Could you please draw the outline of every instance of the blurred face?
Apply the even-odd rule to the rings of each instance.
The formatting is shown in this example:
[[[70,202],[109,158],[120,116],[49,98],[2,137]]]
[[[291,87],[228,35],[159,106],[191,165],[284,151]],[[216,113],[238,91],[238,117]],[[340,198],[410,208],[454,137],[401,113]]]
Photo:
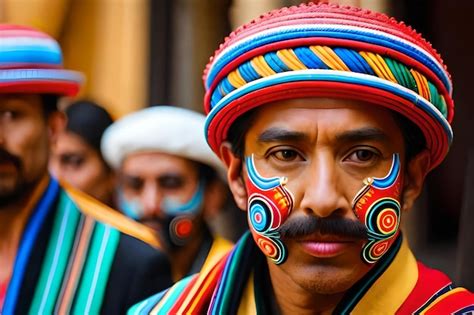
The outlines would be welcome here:
[[[110,170],[106,166],[96,150],[75,133],[65,131],[60,133],[52,151],[50,162],[50,170],[55,176],[68,182],[75,187],[105,203],[110,202],[113,189],[113,176]]]
[[[44,117],[41,99],[39,95],[33,95],[26,94],[22,95],[0,95],[0,207],[16,201],[33,188],[38,181],[47,173],[47,163],[49,151],[49,137],[48,132],[52,130],[49,125],[49,121]]]
[[[120,207],[123,212],[134,219],[138,220],[159,232],[163,239],[170,245],[185,245],[196,230],[200,223],[203,198],[203,184],[199,182],[199,176],[197,164],[184,158],[164,153],[153,152],[132,154],[125,158],[121,169],[120,182]]]
[[[235,156],[230,159],[230,184],[239,207],[247,208],[250,228],[257,245],[275,264],[269,264],[270,273],[282,282],[291,281],[305,290],[325,294],[344,292],[369,271],[374,262],[386,252],[398,230],[402,181],[400,161],[404,161],[404,141],[400,129],[389,111],[350,101],[324,99],[300,99],[275,102],[258,110],[253,124],[245,136],[245,160],[240,163]],[[375,202],[371,196],[386,200],[393,201],[393,209],[384,206],[376,216],[375,225],[379,224],[379,235],[366,233],[370,224],[367,220]],[[243,180],[232,180],[235,168],[243,166]],[[387,185],[388,189],[368,185],[374,177],[378,186]],[[371,243],[370,238],[384,241],[383,245]],[[243,205],[244,196],[248,205]],[[387,180],[380,180],[391,174]]]

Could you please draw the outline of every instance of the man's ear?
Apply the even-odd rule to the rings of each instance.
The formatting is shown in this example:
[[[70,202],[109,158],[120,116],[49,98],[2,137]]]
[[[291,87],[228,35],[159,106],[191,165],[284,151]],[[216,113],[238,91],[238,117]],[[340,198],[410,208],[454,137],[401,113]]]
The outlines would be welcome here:
[[[243,180],[242,173],[242,159],[236,156],[232,151],[230,142],[223,142],[220,147],[220,155],[222,160],[227,168],[227,178],[229,187],[234,197],[236,204],[240,209],[245,210],[247,209],[247,203],[248,197],[246,188]]]
[[[409,161],[406,168],[405,173],[404,188],[402,196],[402,211],[407,211],[411,209],[415,201],[421,193],[422,191],[425,178],[429,170],[430,160],[430,155],[428,150],[423,150]]]
[[[50,113],[47,120],[48,128],[48,134],[50,142],[50,144],[55,144],[57,140],[59,133],[63,131],[64,130],[66,125],[67,119],[64,113],[60,111],[57,111]]]

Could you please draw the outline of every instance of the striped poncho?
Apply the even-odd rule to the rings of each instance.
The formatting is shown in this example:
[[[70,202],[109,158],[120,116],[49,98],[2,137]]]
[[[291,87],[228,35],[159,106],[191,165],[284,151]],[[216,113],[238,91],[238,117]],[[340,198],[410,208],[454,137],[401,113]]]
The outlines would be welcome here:
[[[455,287],[445,275],[438,271],[428,268],[416,261],[400,234],[390,250],[363,279],[358,282],[347,292],[334,311],[335,314],[470,314],[474,309],[474,295],[465,289]],[[167,290],[149,298],[130,309],[128,315],[152,314],[273,314],[267,293],[268,280],[266,260],[254,243],[251,236],[248,232],[225,257],[212,266],[201,271],[201,273],[184,279]]]
[[[130,306],[152,293],[169,286],[171,282],[169,265],[164,255],[150,246],[121,232],[110,224],[106,224],[97,220],[97,216],[114,215],[106,213],[103,206],[90,199],[85,198],[73,191],[64,190],[53,178],[48,184],[46,189],[35,206],[24,230],[13,267],[13,271],[8,284],[1,314],[75,314],[122,313]],[[118,225],[127,226],[127,221],[117,220]],[[137,256],[132,259],[126,255]],[[85,205],[87,210],[80,208]]]

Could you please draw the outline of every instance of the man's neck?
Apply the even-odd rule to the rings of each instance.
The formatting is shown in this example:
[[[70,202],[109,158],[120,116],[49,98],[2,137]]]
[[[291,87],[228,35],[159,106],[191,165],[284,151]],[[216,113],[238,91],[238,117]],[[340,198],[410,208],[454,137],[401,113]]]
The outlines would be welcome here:
[[[170,260],[172,263],[172,276],[175,281],[179,280],[186,276],[191,268],[200,248],[203,241],[204,235],[200,229],[200,232],[196,235],[192,237],[189,243],[184,246],[177,248],[169,254],[170,256]]]
[[[283,272],[271,262],[267,261],[271,283],[272,285],[274,298],[279,309],[279,313],[283,315],[291,314],[312,315],[318,314],[319,315],[332,314],[337,305],[343,297],[344,293],[328,294],[320,294],[312,292],[303,288],[292,280],[288,275]]]
[[[0,270],[0,281],[3,281],[9,278],[12,270],[13,264],[20,241],[26,224],[34,207],[44,191],[48,182],[48,176],[44,176],[38,183],[31,193],[8,205],[0,209],[0,264],[2,267]]]

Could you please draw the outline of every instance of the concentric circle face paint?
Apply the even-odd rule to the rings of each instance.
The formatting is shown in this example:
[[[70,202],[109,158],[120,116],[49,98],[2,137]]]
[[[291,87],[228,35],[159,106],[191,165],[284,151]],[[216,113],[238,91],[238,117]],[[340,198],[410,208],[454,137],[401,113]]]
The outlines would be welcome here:
[[[248,172],[246,183],[247,190],[249,194],[248,203],[248,219],[251,232],[256,243],[265,255],[271,259],[274,263],[279,264],[283,263],[287,257],[287,250],[280,238],[280,234],[277,230],[288,217],[293,207],[293,198],[291,194],[285,187],[287,181],[287,177],[278,177],[266,178],[261,176],[256,169],[253,155],[245,159]]]
[[[162,208],[167,217],[167,221],[169,222],[168,228],[170,241],[175,245],[182,246],[188,242],[194,227],[193,220],[200,211],[201,211],[204,200],[204,193],[205,185],[201,180],[195,192],[189,201],[185,203],[181,203],[170,198],[165,198],[162,204]]]
[[[185,215],[174,217],[171,221],[169,225],[169,230],[171,241],[176,245],[180,246],[185,245],[187,241],[191,235],[193,228],[192,218]]]
[[[384,178],[368,178],[364,180],[364,186],[355,196],[352,203],[354,212],[359,220],[366,225],[368,233],[368,241],[363,247],[361,257],[367,263],[372,264],[379,260],[387,251],[393,243],[399,232],[399,227],[401,216],[400,198],[402,182],[400,159],[398,154],[394,154],[390,171]]]
[[[199,214],[202,209],[204,201],[205,182],[200,181],[193,195],[188,201],[183,203],[168,197],[161,201],[160,208],[163,213],[164,218],[155,217],[152,219],[158,221],[163,228],[160,233],[163,240],[170,245],[183,246],[188,242],[194,228],[193,219]],[[138,199],[127,199],[121,190],[118,190],[119,202],[120,208],[126,216],[138,221],[143,220],[145,216],[145,209]]]

